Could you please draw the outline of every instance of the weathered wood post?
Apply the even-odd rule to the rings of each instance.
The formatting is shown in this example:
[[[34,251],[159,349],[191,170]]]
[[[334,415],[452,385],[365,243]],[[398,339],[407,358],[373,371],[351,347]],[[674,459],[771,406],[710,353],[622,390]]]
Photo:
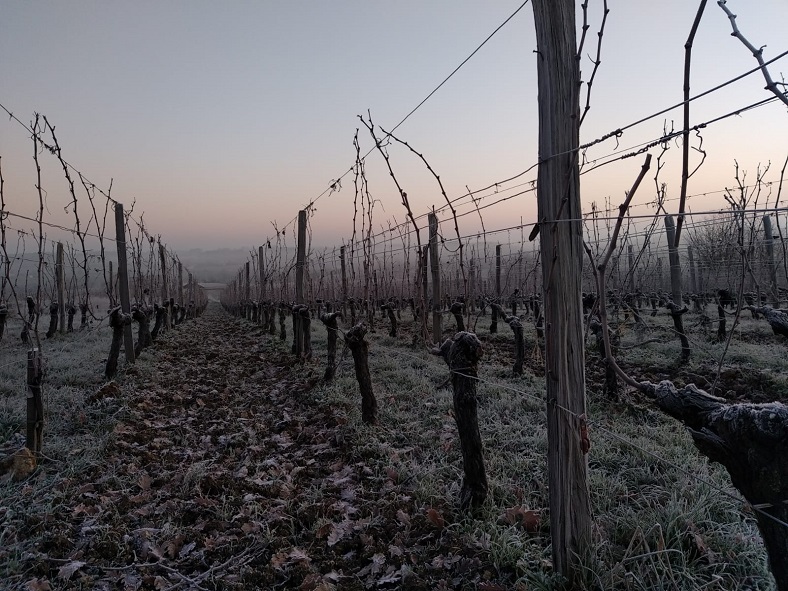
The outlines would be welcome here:
[[[130,318],[131,311],[128,280],[125,232],[125,221],[123,205],[117,202],[115,205],[116,229],[116,241],[118,261],[118,287],[121,311]],[[132,329],[130,321],[124,325],[123,332],[123,336],[125,356],[127,363],[134,363],[135,359],[134,350],[134,341]]]
[[[501,298],[501,244],[496,245],[496,256],[495,279],[495,284],[496,292],[495,303],[500,304]],[[492,335],[497,333],[497,322],[498,314],[495,308],[492,308],[491,317],[491,323],[489,331]]]
[[[630,293],[634,293],[636,284],[635,277],[635,263],[634,248],[632,244],[627,244],[627,251],[629,271],[629,275],[627,291]]]
[[[245,310],[244,319],[250,319],[252,314],[251,295],[251,289],[250,280],[251,276],[250,271],[250,261],[247,260],[245,263],[244,272],[244,290]]]
[[[264,332],[268,327],[268,307],[265,306],[266,294],[265,265],[264,254],[264,247],[259,245],[258,252],[259,291],[258,295],[260,306],[260,323],[263,327]],[[265,314],[262,313],[265,308]]]
[[[113,261],[109,261],[109,267],[108,271],[109,275],[109,292],[108,296],[110,300],[110,306],[113,307],[117,304],[115,285],[115,277],[113,267]]]
[[[59,332],[62,334],[66,332],[66,305],[64,259],[64,248],[62,242],[58,242],[56,252],[56,276],[58,300]]]
[[[763,215],[764,238],[767,260],[767,266],[769,278],[769,293],[772,305],[779,308],[779,294],[777,278],[777,266],[775,261],[774,244],[774,239],[770,215]]]
[[[533,0],[537,45],[538,102],[539,120],[539,165],[537,185],[538,218],[541,226],[540,239],[544,316],[548,443],[548,466],[553,567],[573,584],[580,580],[580,561],[590,553],[591,531],[590,505],[584,444],[581,438],[581,417],[586,413],[582,307],[581,303],[583,250],[578,161],[579,135],[579,99],[580,81],[575,32],[575,2],[571,0]]]
[[[165,311],[164,322],[160,330],[166,330],[171,328],[170,317],[170,312],[168,308],[168,300],[169,302],[167,284],[167,266],[165,249],[160,240],[159,240],[158,244],[160,264],[161,280],[161,301]]]
[[[298,214],[297,243],[296,278],[295,292],[296,300],[296,304],[304,304],[304,280],[306,249],[306,228],[307,214],[306,210],[301,210]],[[303,346],[303,334],[300,327],[300,319],[297,313],[294,317],[294,349],[293,353],[300,357]]]
[[[39,461],[42,448],[43,437],[44,415],[42,389],[42,367],[40,353],[38,348],[33,348],[28,352],[27,373],[27,381],[28,389],[27,396],[26,431],[26,446]]]
[[[443,357],[450,369],[453,392],[453,405],[463,459],[464,478],[460,495],[460,506],[463,510],[481,505],[487,497],[488,485],[483,456],[483,448],[478,423],[477,379],[478,373],[478,363],[482,355],[482,344],[474,333],[466,332],[457,332],[453,338],[446,339],[439,348],[432,348],[432,353]]]
[[[442,328],[441,323],[442,319],[441,306],[441,290],[439,260],[438,227],[438,221],[435,213],[428,213],[429,235],[429,243],[430,261],[433,287],[432,292],[432,336],[433,342],[437,344],[441,342],[442,336]]]
[[[182,312],[186,310],[186,303],[184,300],[183,275],[183,265],[179,259],[177,264],[178,270],[178,292],[179,304],[181,308]]]
[[[1,341],[3,336],[8,313],[8,309],[6,304],[3,301],[0,305],[0,339]]]
[[[301,356],[302,359],[310,359],[312,354],[311,339],[311,316],[309,306],[302,304],[296,308],[298,308],[299,326],[302,333],[301,340],[302,345]]]
[[[189,314],[189,318],[193,319],[196,315],[195,291],[194,279],[192,273],[188,271],[188,286]]]
[[[425,244],[422,249],[421,256],[420,267],[422,275],[421,278],[422,286],[422,305],[419,306],[419,315],[420,315],[422,331],[421,338],[424,339],[428,338],[427,325],[427,312],[429,304],[428,277],[428,260],[429,244]]]
[[[348,287],[346,267],[345,251],[345,247],[344,245],[340,247],[340,262],[341,266],[342,286],[342,313],[346,314],[345,308],[348,298]]]
[[[692,245],[687,245],[687,252],[689,265],[690,277],[690,287],[693,294],[699,294],[699,287],[696,270],[694,255],[694,250]]]
[[[359,384],[362,401],[362,421],[369,424],[377,424],[377,403],[373,392],[368,360],[368,344],[364,337],[367,331],[366,325],[362,322],[352,327],[345,335],[344,339],[352,354],[354,362],[356,377]]]
[[[688,339],[684,331],[683,322],[683,314],[687,312],[687,308],[682,304],[682,291],[681,268],[680,259],[675,241],[675,225],[672,215],[665,215],[664,220],[667,238],[670,270],[672,302],[667,303],[674,323],[674,328],[680,339],[682,348],[681,357],[681,362],[685,362],[689,359],[691,351]]]
[[[337,319],[342,317],[341,312],[333,312],[329,313],[324,313],[320,314],[319,318],[327,328],[327,364],[324,376],[324,381],[329,382],[333,380],[336,368],[336,347],[338,330]]]

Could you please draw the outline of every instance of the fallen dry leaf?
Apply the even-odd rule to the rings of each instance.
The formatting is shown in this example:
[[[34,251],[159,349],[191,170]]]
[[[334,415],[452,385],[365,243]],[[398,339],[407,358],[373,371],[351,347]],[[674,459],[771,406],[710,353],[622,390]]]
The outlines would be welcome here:
[[[86,563],[82,561],[72,561],[62,566],[58,571],[58,578],[68,581],[73,575],[77,571]]]
[[[429,508],[426,514],[427,519],[436,527],[441,530],[445,525],[445,521],[442,515],[434,508]]]
[[[49,582],[45,579],[34,578],[29,581],[27,581],[26,586],[30,591],[52,591],[52,588]]]
[[[499,517],[499,523],[509,525],[517,525],[521,526],[527,531],[531,533],[538,531],[540,524],[540,513],[537,511],[529,510],[522,506],[516,506],[506,509],[504,514]]]

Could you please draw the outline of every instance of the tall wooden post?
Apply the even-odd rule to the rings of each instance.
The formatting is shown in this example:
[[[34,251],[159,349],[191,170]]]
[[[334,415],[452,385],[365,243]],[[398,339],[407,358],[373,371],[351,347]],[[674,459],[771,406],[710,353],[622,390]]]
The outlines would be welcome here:
[[[667,236],[671,283],[672,305],[670,308],[675,330],[679,337],[682,345],[681,359],[686,362],[689,358],[691,353],[689,342],[684,331],[683,322],[682,277],[681,264],[677,246],[675,242],[676,238],[676,231],[674,221],[672,215],[665,215],[664,220]]]
[[[442,339],[441,312],[441,294],[440,273],[438,256],[439,254],[438,235],[438,223],[437,216],[433,213],[428,213],[429,235],[430,259],[433,286],[432,293],[432,308],[433,312],[432,327],[433,342],[440,345]]]
[[[247,319],[251,319],[252,310],[251,301],[251,276],[250,261],[247,260],[245,264],[244,275],[245,284],[244,285],[244,296],[246,308],[245,309],[245,316]]]
[[[779,307],[779,295],[777,279],[777,269],[775,260],[774,245],[774,239],[770,215],[763,215],[763,222],[765,238],[764,242],[766,250],[767,260],[767,265],[769,277],[769,293],[773,306]],[[759,307],[762,304],[758,302]]]
[[[165,326],[167,329],[171,328],[171,311],[168,305],[167,274],[166,252],[164,247],[159,240],[158,246],[159,248],[160,270],[162,279],[161,292],[162,305],[168,310],[165,316]]]
[[[109,290],[110,304],[113,308],[116,303],[115,278],[113,266],[113,261],[109,261]]]
[[[258,249],[258,260],[259,282],[260,286],[259,291],[259,299],[261,304],[265,301],[266,297],[265,265],[264,254],[264,249],[262,245]]]
[[[306,249],[306,229],[307,213],[305,209],[298,212],[297,247],[296,276],[295,296],[296,298],[296,303],[300,304],[304,303],[304,277]]]
[[[499,243],[496,247],[495,286],[495,290],[496,294],[495,303],[501,305],[501,246]],[[496,308],[492,307],[490,333],[493,334],[497,333],[497,323],[498,315]]]
[[[475,293],[474,286],[476,282],[476,278],[475,259],[471,258],[470,261],[470,267],[468,288],[468,292],[467,297],[468,297],[467,308],[469,314],[475,311]]]
[[[698,294],[699,288],[695,264],[693,247],[689,244],[687,247],[687,253],[689,262],[690,280],[690,288],[694,294]]]
[[[636,285],[635,276],[635,263],[634,248],[632,244],[627,245],[628,257],[629,272],[628,291],[632,294],[635,290]]]
[[[582,417],[586,413],[582,305],[581,301],[583,252],[578,160],[579,136],[579,99],[580,81],[576,39],[575,4],[574,0],[533,0],[537,46],[536,56],[538,80],[539,144],[539,166],[537,184],[538,217],[541,227],[542,282],[544,313],[548,443],[548,476],[552,548],[554,568],[574,585],[578,584],[581,574],[580,561],[590,553],[591,523],[585,444],[581,435]]]
[[[38,461],[42,450],[44,417],[42,390],[42,366],[40,353],[38,348],[33,348],[28,352],[27,375],[27,382],[28,386],[26,411],[26,446],[35,456]]]
[[[64,255],[64,248],[62,242],[58,242],[56,253],[56,274],[58,301],[59,331],[63,335],[66,331],[65,290]]]
[[[428,262],[429,244],[425,244],[422,248],[421,257],[421,271],[422,275],[421,277],[422,287],[423,307],[420,311],[422,314],[421,319],[422,317],[422,336],[425,340],[428,338],[427,323],[427,311],[429,304],[428,279],[428,270],[427,272]]]
[[[342,299],[343,305],[347,300],[348,296],[347,275],[346,268],[345,249],[344,245],[340,247],[340,261],[341,265],[342,287]]]
[[[118,260],[118,289],[122,313],[130,315],[131,311],[129,291],[126,252],[125,225],[124,209],[122,203],[115,203],[115,210],[116,232],[116,240]],[[125,358],[128,363],[133,363],[135,359],[133,333],[131,323],[124,326],[124,342]]]
[[[184,300],[183,277],[183,268],[182,264],[180,260],[178,260],[178,290],[179,304],[183,309],[186,304]]]
[[[307,214],[306,210],[301,210],[298,214],[297,243],[296,276],[295,294],[296,304],[304,304],[304,280],[306,249],[306,228]],[[303,347],[303,336],[301,328],[301,320],[297,312],[294,316],[294,353],[300,358]]]

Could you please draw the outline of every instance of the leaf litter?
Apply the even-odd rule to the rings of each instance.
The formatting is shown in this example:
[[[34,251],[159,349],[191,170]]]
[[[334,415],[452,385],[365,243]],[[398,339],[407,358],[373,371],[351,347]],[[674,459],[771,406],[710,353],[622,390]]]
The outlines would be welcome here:
[[[309,397],[322,372],[318,361],[295,367],[288,346],[263,336],[258,328],[231,317],[214,305],[200,318],[161,336],[152,355],[145,355],[122,382],[105,385],[89,398],[91,405],[118,399],[121,407],[100,460],[73,471],[67,464],[46,464],[27,481],[15,484],[24,498],[24,509],[1,514],[4,531],[0,551],[1,574],[14,589],[275,589],[330,590],[459,588],[497,588],[497,573],[479,547],[464,543],[448,525],[450,511],[444,507],[417,508],[410,492],[395,469],[360,460],[340,435],[346,418],[336,409]],[[530,514],[519,512],[508,518],[530,528]]]

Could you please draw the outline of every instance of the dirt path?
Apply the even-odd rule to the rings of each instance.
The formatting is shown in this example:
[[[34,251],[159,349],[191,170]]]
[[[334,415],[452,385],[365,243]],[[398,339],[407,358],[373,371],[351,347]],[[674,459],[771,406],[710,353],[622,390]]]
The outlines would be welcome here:
[[[445,545],[454,546],[452,534],[443,531],[440,515],[414,515],[412,500],[391,472],[355,457],[343,440],[341,413],[315,402],[309,392],[317,380],[321,368],[293,368],[289,350],[248,323],[230,318],[215,304],[200,318],[162,336],[152,357],[131,369],[123,387],[123,406],[101,463],[81,474],[66,477],[50,496],[40,499],[52,507],[30,516],[16,534],[21,543],[32,540],[36,549],[21,560],[27,588],[166,589],[297,589],[442,588],[447,571],[460,578],[446,588],[460,588],[483,575],[480,559],[455,546],[447,557]],[[98,406],[118,394],[117,388],[105,387],[92,400]]]

